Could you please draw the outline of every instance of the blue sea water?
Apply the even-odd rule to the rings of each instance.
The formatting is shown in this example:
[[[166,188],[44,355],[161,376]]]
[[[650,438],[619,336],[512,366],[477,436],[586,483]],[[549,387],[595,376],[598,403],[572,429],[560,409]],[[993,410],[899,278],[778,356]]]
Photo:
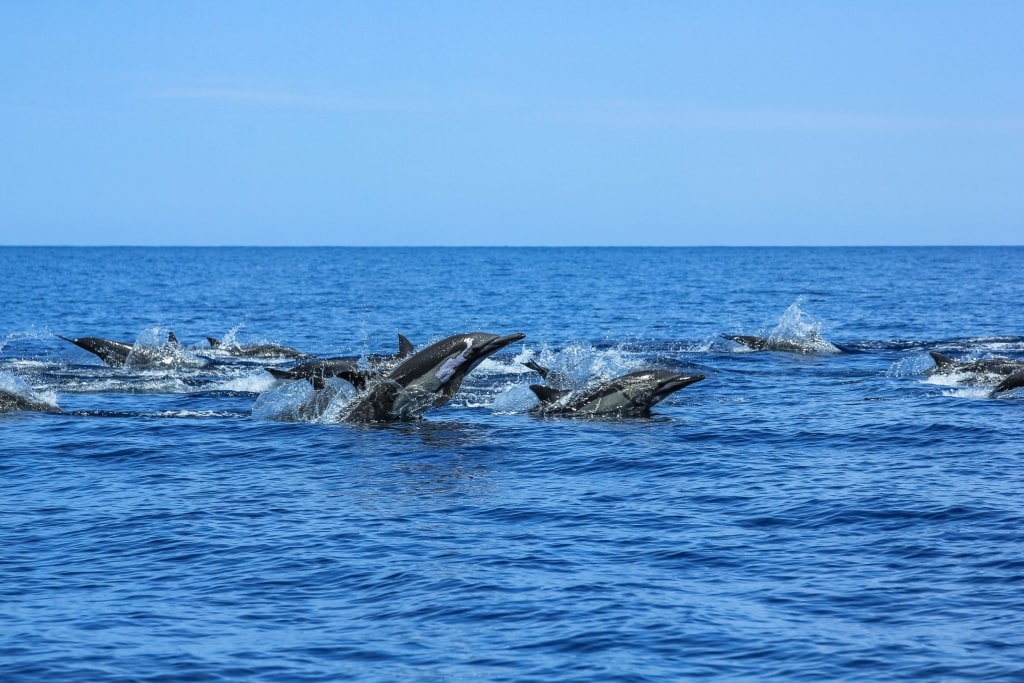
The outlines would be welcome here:
[[[933,373],[932,350],[966,361],[1001,356],[1024,361],[1024,277],[1021,248],[483,249],[1,248],[0,387],[31,394],[65,411],[0,413],[0,681],[301,681],[1024,680],[1024,391],[990,395],[997,378]],[[324,356],[395,352],[399,332],[418,345],[471,330],[528,335],[474,370],[452,402],[409,424],[350,425],[289,412],[308,385],[281,383],[263,369],[291,361],[233,358],[209,349],[206,336],[283,344]],[[648,366],[708,376],[657,405],[647,419],[536,418],[527,359],[547,364],[577,386]],[[182,345],[167,363],[113,368],[59,337],[99,336],[156,348],[172,330]],[[742,333],[804,340],[814,331],[843,353],[752,352],[720,335]]]

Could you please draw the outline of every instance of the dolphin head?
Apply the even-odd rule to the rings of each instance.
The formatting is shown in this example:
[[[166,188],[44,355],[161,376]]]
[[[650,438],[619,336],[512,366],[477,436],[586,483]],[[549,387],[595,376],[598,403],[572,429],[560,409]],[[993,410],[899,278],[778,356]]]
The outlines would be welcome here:
[[[682,375],[666,370],[641,370],[611,380],[597,387],[576,410],[582,414],[646,415],[650,408],[680,389],[705,379],[704,375]]]
[[[680,375],[666,371],[656,371],[650,374],[652,375],[651,379],[654,383],[654,387],[648,407],[660,402],[673,393],[685,387],[705,379],[705,376],[701,374],[693,375]]]

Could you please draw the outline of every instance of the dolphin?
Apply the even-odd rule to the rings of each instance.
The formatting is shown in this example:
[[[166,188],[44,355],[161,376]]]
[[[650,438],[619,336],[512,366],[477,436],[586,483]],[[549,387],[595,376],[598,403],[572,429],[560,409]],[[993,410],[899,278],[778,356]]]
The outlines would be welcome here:
[[[363,390],[371,380],[380,378],[390,365],[406,358],[414,353],[415,347],[403,334],[398,334],[398,351],[395,355],[371,354],[363,359],[368,367],[359,365],[361,358],[352,356],[319,359],[300,364],[289,369],[264,368],[277,379],[287,380],[306,379],[318,390],[323,389],[325,380],[331,377],[339,377],[351,383],[359,390]]]
[[[993,396],[999,393],[1024,386],[1024,369],[1021,369],[1008,376],[1000,382],[990,394]]]
[[[53,413],[59,413],[63,412],[56,404],[40,396],[25,382],[16,376],[0,371],[0,413],[24,411],[31,411]]]
[[[488,333],[475,332],[455,335],[437,342],[406,358],[385,375],[353,399],[341,420],[348,422],[386,422],[418,418],[428,410],[445,404],[457,392],[466,376],[485,359],[512,343],[525,338],[525,334],[517,333],[501,336]]]
[[[112,367],[123,367],[126,363],[129,355],[135,348],[134,344],[130,343],[94,337],[70,338],[57,335],[60,339],[70,342],[91,353],[98,356],[103,362]],[[168,332],[167,345],[178,346],[178,340],[173,332]]]
[[[791,339],[750,335],[742,335],[722,334],[721,337],[735,342],[741,345],[756,351],[777,351],[806,354],[817,353],[839,353],[843,351],[815,333],[813,333],[806,339]]]
[[[291,347],[270,343],[241,345],[236,343],[225,344],[220,340],[214,337],[206,337],[211,349],[217,349],[233,356],[248,358],[283,358],[302,359],[315,358],[315,354],[307,354]]]
[[[666,370],[641,370],[608,380],[580,390],[559,390],[543,385],[533,385],[529,387],[541,402],[531,412],[540,415],[583,416],[644,416],[649,414],[651,407],[682,388],[705,379],[704,375],[682,375]]]
[[[935,363],[934,367],[930,369],[929,374],[970,374],[976,376],[971,379],[979,381],[983,378],[977,376],[990,375],[1010,376],[1020,370],[1024,370],[1024,361],[1015,360],[1001,357],[987,358],[970,361],[959,361],[938,352],[933,351],[929,353]]]
[[[34,396],[11,391],[4,389],[0,389],[0,413],[23,411],[31,411],[53,413],[61,413],[63,412],[57,405],[49,403],[41,399]]]

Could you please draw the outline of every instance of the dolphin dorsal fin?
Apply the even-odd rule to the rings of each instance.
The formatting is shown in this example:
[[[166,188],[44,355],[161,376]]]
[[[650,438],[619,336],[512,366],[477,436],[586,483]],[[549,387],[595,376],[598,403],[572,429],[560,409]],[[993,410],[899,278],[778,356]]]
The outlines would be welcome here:
[[[167,343],[175,345],[179,344],[179,342],[173,331],[169,331],[167,338]]]
[[[553,403],[572,392],[565,390],[560,390],[544,385],[530,385],[529,388],[537,397],[543,403]]]
[[[940,367],[956,363],[953,359],[947,356],[938,352],[933,351],[929,353],[936,365],[936,366]]]
[[[523,363],[523,365],[533,370],[538,373],[541,377],[546,379],[550,371],[550,369],[541,365],[535,361],[530,360]]]
[[[221,341],[213,337],[208,336],[207,339],[212,349],[213,348],[217,348],[221,345]]]
[[[402,358],[411,355],[415,352],[415,348],[409,339],[400,333],[398,333],[398,357]]]

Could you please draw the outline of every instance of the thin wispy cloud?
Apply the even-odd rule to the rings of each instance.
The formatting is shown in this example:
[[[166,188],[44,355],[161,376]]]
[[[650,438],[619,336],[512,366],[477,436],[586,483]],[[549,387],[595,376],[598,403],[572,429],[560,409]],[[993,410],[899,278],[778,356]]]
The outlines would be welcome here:
[[[412,98],[395,98],[361,97],[297,92],[293,91],[239,87],[200,86],[196,87],[169,87],[151,91],[149,99],[220,103],[246,105],[284,107],[296,109],[351,112],[391,112],[424,113],[441,111],[441,106],[436,102],[429,102]]]
[[[762,130],[836,132],[883,132],[898,133],[919,132],[1024,133],[1024,117],[993,117],[916,115],[814,111],[726,110],[675,107],[644,103],[613,104],[600,104],[574,111],[570,116],[579,122],[597,126],[647,128],[708,129],[750,131]]]
[[[213,101],[264,104],[297,104],[301,102],[302,97],[294,93],[280,91],[227,87],[179,87],[177,88],[165,88],[154,91],[149,95],[151,99]]]
[[[907,133],[915,132],[950,133],[1024,133],[1024,117],[1001,116],[955,116],[758,109],[736,110],[681,106],[658,102],[616,101],[582,103],[556,102],[502,95],[472,94],[454,97],[419,98],[415,97],[365,97],[231,86],[164,87],[150,93],[150,99],[225,103],[342,112],[381,112],[417,114],[504,116],[532,122],[623,128],[651,128],[709,130]]]

